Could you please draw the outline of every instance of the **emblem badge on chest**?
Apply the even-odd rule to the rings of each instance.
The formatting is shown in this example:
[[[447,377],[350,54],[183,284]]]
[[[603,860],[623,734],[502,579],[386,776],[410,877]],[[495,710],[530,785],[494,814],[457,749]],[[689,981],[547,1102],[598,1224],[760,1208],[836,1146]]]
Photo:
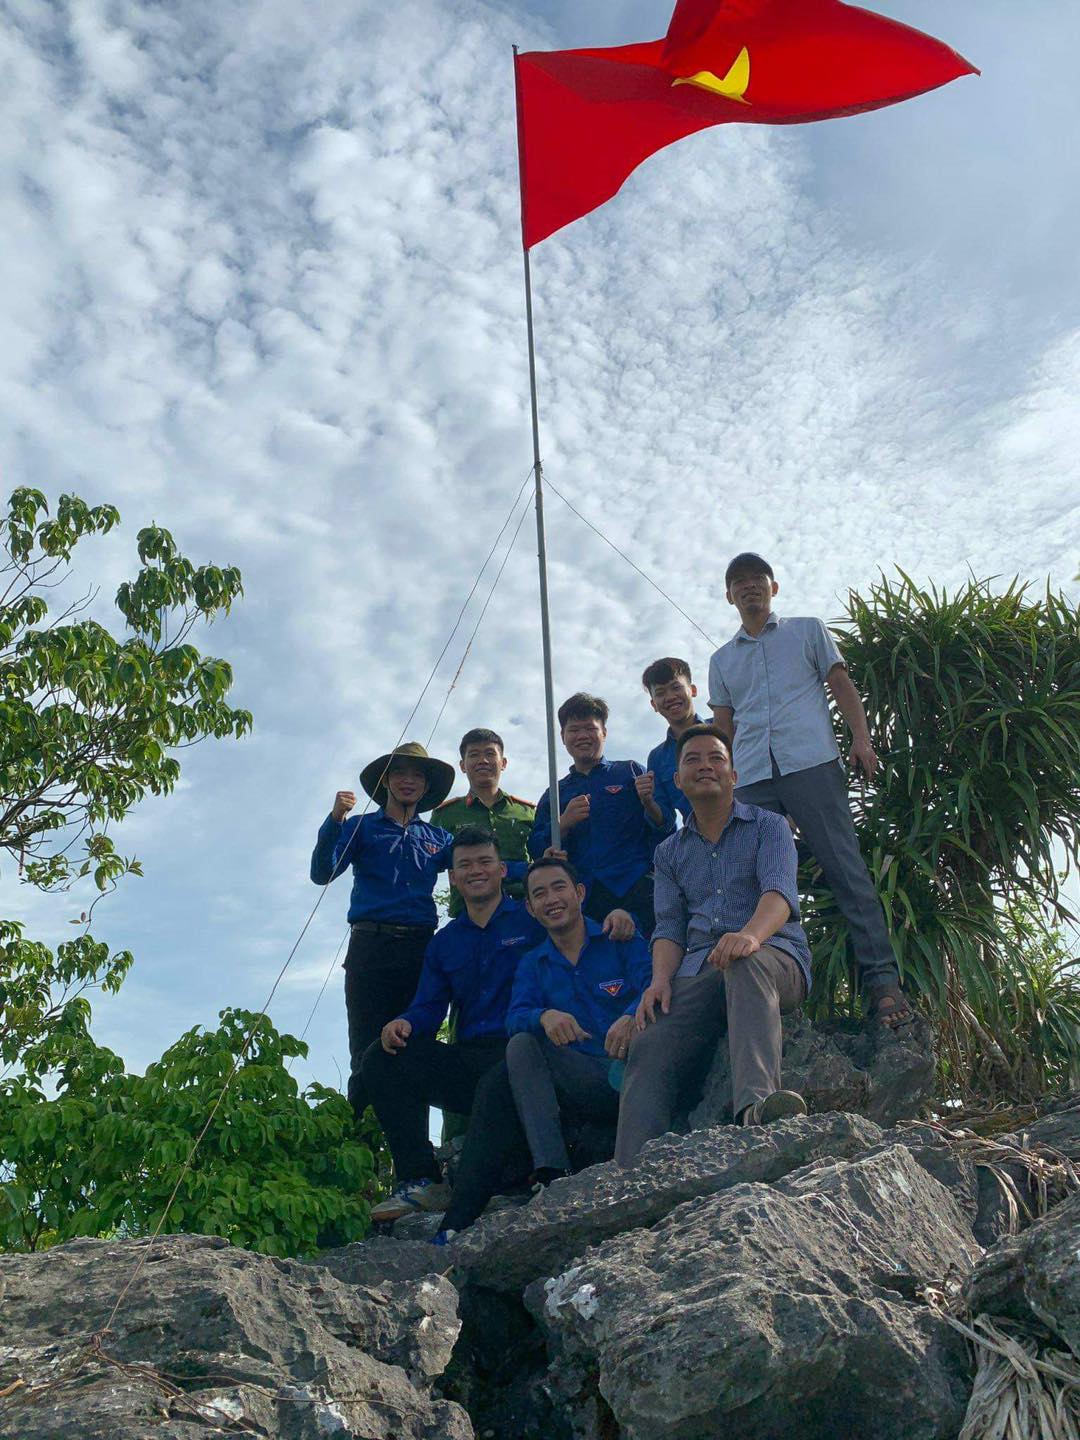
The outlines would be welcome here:
[[[605,787],[607,793],[614,794],[620,793],[624,787],[620,784],[610,785]]]
[[[600,982],[598,988],[612,997],[617,997],[623,989],[625,983],[623,979],[617,979],[604,982]]]

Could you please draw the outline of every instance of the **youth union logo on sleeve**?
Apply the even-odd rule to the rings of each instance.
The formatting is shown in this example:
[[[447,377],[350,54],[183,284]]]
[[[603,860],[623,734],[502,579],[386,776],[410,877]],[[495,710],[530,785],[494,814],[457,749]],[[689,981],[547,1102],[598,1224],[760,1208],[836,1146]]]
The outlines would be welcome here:
[[[612,997],[616,997],[620,994],[624,987],[624,981],[622,978],[603,982],[599,982],[598,988]]]

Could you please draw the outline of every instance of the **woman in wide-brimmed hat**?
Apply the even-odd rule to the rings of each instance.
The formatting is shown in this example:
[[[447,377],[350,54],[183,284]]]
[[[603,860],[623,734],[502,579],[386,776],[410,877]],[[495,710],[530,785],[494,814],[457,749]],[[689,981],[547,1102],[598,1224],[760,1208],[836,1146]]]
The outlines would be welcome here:
[[[429,811],[447,798],[456,776],[453,766],[430,756],[418,742],[407,742],[372,761],[361,773],[360,782],[376,808],[368,808],[358,817],[347,818],[357,802],[353,791],[338,791],[330,814],[320,828],[311,863],[311,879],[325,885],[352,866],[354,876],[348,918],[352,930],[344,967],[350,1054],[349,1099],[358,1120],[367,1104],[359,1072],[364,1049],[378,1037],[384,1024],[404,1011],[414,996],[425,948],[436,927],[437,915],[433,892],[439,873],[450,866],[452,835],[420,818],[420,812]]]

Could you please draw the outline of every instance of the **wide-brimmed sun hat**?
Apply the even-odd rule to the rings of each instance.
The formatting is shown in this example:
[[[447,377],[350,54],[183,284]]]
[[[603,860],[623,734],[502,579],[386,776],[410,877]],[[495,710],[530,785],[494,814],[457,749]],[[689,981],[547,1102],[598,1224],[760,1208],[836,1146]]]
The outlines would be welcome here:
[[[428,788],[417,806],[417,811],[429,811],[443,802],[448,796],[455,782],[456,772],[451,764],[430,756],[419,742],[404,742],[392,751],[380,756],[365,767],[359,777],[364,790],[379,807],[385,806],[388,798],[386,775],[394,758],[404,758],[415,762],[426,775]]]

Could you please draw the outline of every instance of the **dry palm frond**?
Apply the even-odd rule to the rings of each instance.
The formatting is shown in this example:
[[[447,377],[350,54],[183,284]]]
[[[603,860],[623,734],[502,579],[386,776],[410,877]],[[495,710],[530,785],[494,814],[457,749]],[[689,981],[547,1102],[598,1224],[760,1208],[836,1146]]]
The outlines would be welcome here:
[[[931,1129],[959,1156],[991,1174],[1002,1191],[1007,1208],[1009,1234],[1018,1234],[1022,1220],[1029,1222],[1047,1213],[1052,1206],[1080,1188],[1080,1174],[1070,1158],[1053,1147],[1021,1135],[1017,1143],[1004,1143],[966,1129],[953,1128],[937,1122],[923,1122],[922,1127]],[[1023,1191],[1015,1172],[1021,1172],[1024,1184]]]
[[[927,1292],[926,1298],[946,1322],[965,1337],[974,1353],[975,1381],[959,1440],[1080,1440],[1080,1363],[1071,1353],[1057,1348],[1051,1339],[1020,1326],[981,1314],[968,1324],[951,1312],[942,1292]]]

